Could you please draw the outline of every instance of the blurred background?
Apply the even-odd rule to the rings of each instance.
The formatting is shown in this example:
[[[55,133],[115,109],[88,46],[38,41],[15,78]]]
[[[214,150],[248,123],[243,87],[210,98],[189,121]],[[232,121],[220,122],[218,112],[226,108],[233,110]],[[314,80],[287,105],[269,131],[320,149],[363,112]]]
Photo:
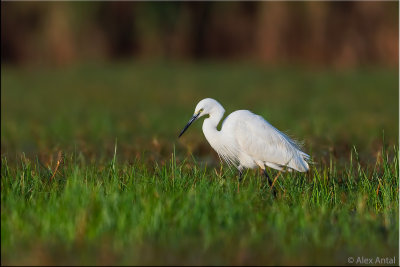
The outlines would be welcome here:
[[[221,2],[171,2],[165,3],[145,2],[49,3],[2,3],[1,59],[2,63],[62,66],[88,60],[101,60],[105,61],[135,59],[195,60],[210,59],[227,61],[248,60],[271,64],[283,63],[341,67],[354,67],[368,65],[376,65],[396,67],[398,59],[398,2],[371,2],[351,1],[342,3],[328,2],[238,2],[229,3]]]
[[[179,140],[175,137],[190,117],[197,102],[206,96],[219,100],[229,113],[237,109],[249,109],[263,116],[278,128],[304,141],[308,152],[320,157],[347,155],[354,145],[373,157],[385,140],[389,143],[397,143],[398,120],[398,2],[303,2],[51,2],[1,2],[1,19],[2,112],[1,143],[2,154],[11,155],[21,152],[29,154],[47,154],[54,150],[79,151],[89,158],[112,154],[117,139],[122,159],[138,157],[161,160],[172,152],[174,145],[182,156],[194,153],[199,156],[213,155],[200,130],[200,123]],[[150,154],[143,157],[145,150]]]

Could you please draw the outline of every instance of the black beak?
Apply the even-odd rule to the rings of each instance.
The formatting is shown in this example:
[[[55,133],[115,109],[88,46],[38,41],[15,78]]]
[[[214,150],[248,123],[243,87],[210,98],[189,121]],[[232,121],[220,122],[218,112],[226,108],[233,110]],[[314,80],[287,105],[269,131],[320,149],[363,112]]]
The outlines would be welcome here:
[[[183,134],[192,123],[197,119],[200,114],[200,113],[193,115],[192,117],[184,128],[181,133],[180,133],[178,138],[182,136]]]

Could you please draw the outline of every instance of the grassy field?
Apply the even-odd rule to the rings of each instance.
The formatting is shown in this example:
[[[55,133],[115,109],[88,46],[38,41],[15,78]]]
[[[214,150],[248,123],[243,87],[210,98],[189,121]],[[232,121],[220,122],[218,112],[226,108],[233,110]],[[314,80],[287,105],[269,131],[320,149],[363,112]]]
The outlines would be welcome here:
[[[1,84],[1,252],[2,264],[276,264],[348,264],[348,257],[395,257],[398,265],[399,210],[398,127],[398,71],[385,69],[366,69],[342,71],[289,68],[270,68],[246,63],[238,65],[214,64],[121,63],[109,65],[82,65],[64,69],[18,69],[3,65]],[[281,173],[276,184],[277,197],[273,196],[257,170],[248,170],[238,192],[236,173],[225,165],[221,166],[218,158],[206,142],[199,121],[179,140],[177,135],[190,117],[198,101],[206,97],[217,98],[229,113],[237,109],[250,109],[264,117],[278,128],[304,141],[304,150],[311,155],[314,163],[307,174]],[[280,173],[271,170],[273,178]]]

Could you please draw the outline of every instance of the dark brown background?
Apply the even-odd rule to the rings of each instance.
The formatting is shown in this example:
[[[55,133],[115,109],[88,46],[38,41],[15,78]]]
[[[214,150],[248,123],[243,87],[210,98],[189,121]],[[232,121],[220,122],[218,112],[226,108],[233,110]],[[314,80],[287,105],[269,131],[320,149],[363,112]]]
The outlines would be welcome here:
[[[398,2],[318,2],[303,2],[149,2],[1,2],[1,62],[25,65],[40,64],[55,66],[66,65],[86,60],[138,59],[143,60],[155,59],[178,60],[247,60],[270,64],[300,64],[335,67],[356,67],[374,64],[392,67],[398,64]]]

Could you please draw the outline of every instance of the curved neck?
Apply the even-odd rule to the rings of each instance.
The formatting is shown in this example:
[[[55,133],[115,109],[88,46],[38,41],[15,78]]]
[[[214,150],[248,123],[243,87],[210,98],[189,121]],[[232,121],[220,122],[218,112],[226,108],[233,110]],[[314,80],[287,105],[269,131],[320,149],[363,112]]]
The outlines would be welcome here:
[[[224,110],[219,110],[219,111],[211,113],[209,118],[207,118],[204,120],[202,128],[205,136],[207,140],[214,149],[216,149],[216,146],[220,143],[217,141],[219,137],[220,131],[218,131],[217,127],[223,116],[224,112]]]

